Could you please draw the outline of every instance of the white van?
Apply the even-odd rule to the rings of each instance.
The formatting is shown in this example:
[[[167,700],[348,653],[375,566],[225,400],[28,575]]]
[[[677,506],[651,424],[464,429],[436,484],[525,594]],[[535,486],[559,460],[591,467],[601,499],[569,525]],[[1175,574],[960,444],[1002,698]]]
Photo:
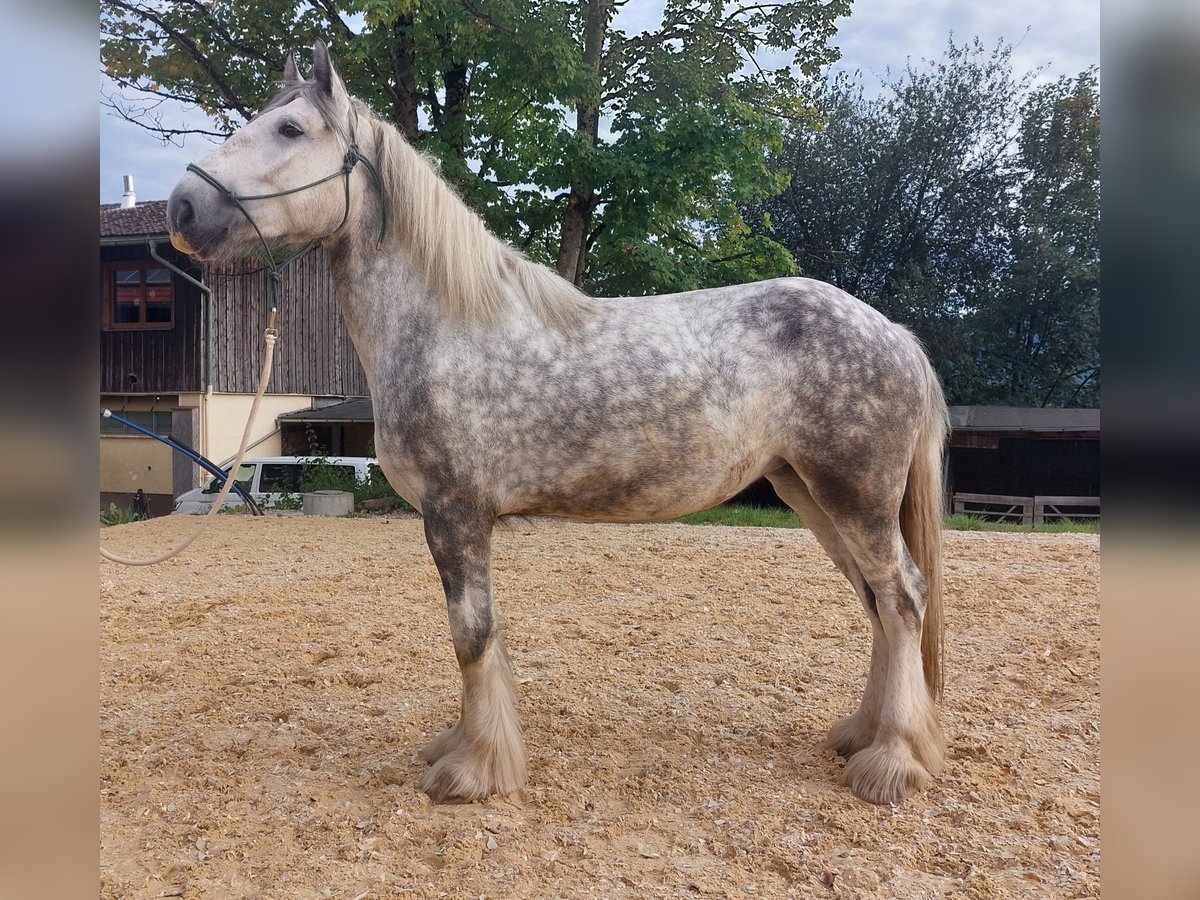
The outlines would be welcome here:
[[[274,507],[285,494],[301,501],[301,492],[308,468],[315,465],[334,467],[349,479],[360,482],[369,480],[373,466],[377,465],[376,458],[360,457],[310,457],[283,456],[245,459],[236,477],[236,482],[249,492],[263,509]],[[212,476],[202,487],[183,493],[176,499],[173,514],[207,514],[222,488],[222,483]],[[224,502],[227,509],[243,505],[243,499],[232,489]]]

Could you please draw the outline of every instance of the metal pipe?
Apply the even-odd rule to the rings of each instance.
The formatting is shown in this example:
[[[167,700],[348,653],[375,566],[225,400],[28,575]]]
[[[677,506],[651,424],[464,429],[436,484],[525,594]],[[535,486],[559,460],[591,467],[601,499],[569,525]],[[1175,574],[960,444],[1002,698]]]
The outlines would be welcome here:
[[[189,458],[223,482],[229,476],[226,472],[189,447],[178,442],[172,437],[164,437],[117,414],[106,408],[100,414],[106,418],[111,418],[144,435],[165,444]],[[246,503],[254,515],[265,515],[253,497],[234,479],[233,488]]]
[[[247,451],[251,450],[264,442],[270,438],[280,433],[280,428],[276,429],[262,436],[247,446]],[[229,465],[236,457],[236,452],[233,456],[229,457],[220,464],[222,465]]]
[[[147,244],[151,257],[198,288],[204,296],[206,330],[205,341],[206,347],[205,376],[202,380],[204,384],[211,388],[213,364],[212,313],[212,297],[211,288],[159,254],[156,242],[148,239]]]

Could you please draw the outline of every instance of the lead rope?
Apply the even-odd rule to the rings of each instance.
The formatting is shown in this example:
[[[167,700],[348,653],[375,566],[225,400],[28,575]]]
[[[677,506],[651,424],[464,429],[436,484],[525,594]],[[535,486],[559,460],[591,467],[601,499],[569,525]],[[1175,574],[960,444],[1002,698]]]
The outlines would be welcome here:
[[[153,557],[139,559],[121,556],[99,547],[100,555],[110,561],[129,566],[147,566],[162,562],[178,554],[190,545],[211,522],[214,516],[220,513],[236,479],[236,474],[240,468],[249,444],[250,437],[262,398],[269,382],[273,364],[273,351],[278,335],[276,324],[277,308],[272,308],[268,324],[264,332],[265,356],[259,382],[235,461],[231,466],[220,494],[205,517],[189,536],[172,548]]]
[[[175,547],[154,557],[143,559],[123,557],[99,547],[101,556],[111,561],[130,566],[144,566],[159,563],[176,555],[192,543],[223,507],[246,451],[254,422],[271,374],[274,347],[278,334],[275,327],[277,309],[281,298],[282,271],[291,262],[317,245],[322,239],[315,239],[276,263],[270,245],[242,202],[273,198],[303,191],[342,176],[344,180],[344,213],[341,222],[328,237],[340,230],[348,219],[350,208],[349,174],[360,161],[364,164],[380,195],[381,219],[376,251],[382,250],[389,226],[389,210],[380,173],[376,166],[361,153],[352,135],[350,145],[343,158],[342,168],[330,175],[298,187],[267,194],[239,196],[196,164],[188,164],[187,170],[196,174],[234,203],[253,228],[262,245],[270,272],[268,288],[272,308],[268,325],[265,331],[265,357],[258,387],[235,462],[230,469],[218,498],[195,531]]]

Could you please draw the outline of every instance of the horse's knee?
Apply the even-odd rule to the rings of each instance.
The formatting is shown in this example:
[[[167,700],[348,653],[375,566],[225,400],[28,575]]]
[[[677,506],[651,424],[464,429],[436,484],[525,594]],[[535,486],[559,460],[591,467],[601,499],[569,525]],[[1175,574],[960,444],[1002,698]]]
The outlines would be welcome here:
[[[926,607],[926,599],[923,582],[918,585],[909,584],[904,580],[899,580],[887,590],[878,590],[874,592],[874,610],[890,640],[907,636],[920,636]]]

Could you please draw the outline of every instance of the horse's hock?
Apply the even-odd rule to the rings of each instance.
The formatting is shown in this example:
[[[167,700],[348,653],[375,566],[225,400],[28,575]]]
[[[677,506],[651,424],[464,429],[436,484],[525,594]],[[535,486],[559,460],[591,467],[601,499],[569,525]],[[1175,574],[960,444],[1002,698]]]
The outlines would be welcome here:
[[[352,492],[333,490],[319,490],[303,494],[303,513],[307,516],[343,516],[353,511],[354,505],[354,497]]]

